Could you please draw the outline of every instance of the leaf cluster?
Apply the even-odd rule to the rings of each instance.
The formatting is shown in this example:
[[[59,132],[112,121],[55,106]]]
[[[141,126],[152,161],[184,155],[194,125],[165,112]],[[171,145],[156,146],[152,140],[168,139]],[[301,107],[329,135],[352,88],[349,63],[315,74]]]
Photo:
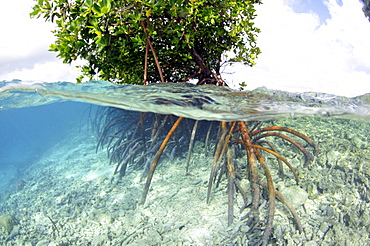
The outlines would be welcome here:
[[[365,15],[369,20],[370,22],[370,0],[362,0],[363,6],[363,11]]]
[[[259,29],[254,26],[255,11],[254,4],[261,1],[231,0],[132,0],[37,0],[30,17],[41,17],[56,24],[57,28],[53,31],[57,39],[55,43],[50,46],[50,50],[58,52],[58,56],[66,63],[70,63],[78,58],[87,60],[88,64],[81,67],[83,75],[89,78],[97,74],[101,80],[139,84],[143,79],[143,73],[147,70],[147,81],[156,83],[160,80],[151,49],[147,46],[150,41],[162,68],[165,80],[176,82],[190,77],[209,76],[213,73],[219,73],[221,55],[226,51],[231,51],[235,54],[224,62],[242,62],[252,66],[260,51],[256,44],[256,37]],[[144,67],[147,58],[147,68]]]

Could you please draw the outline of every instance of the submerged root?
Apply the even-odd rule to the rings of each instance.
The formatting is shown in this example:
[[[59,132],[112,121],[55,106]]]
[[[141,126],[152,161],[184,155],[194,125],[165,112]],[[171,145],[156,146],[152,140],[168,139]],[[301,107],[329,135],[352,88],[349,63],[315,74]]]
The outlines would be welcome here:
[[[149,173],[146,181],[145,186],[140,204],[144,204],[148,193],[152,178],[158,162],[169,140],[176,129],[180,123],[183,119],[183,117],[179,117],[176,122],[175,122],[163,141],[151,165]]]
[[[296,182],[299,182],[296,170],[286,158],[278,152],[278,147],[273,139],[280,139],[286,142],[301,152],[305,159],[304,166],[308,166],[309,163],[318,152],[317,147],[312,140],[303,134],[292,129],[278,126],[261,127],[262,123],[257,121],[250,131],[247,122],[240,121],[236,122],[219,122],[197,121],[180,117],[150,113],[129,113],[129,117],[119,109],[107,110],[109,117],[105,118],[100,116],[100,120],[103,124],[97,148],[106,145],[111,162],[117,163],[115,173],[119,173],[119,177],[124,177],[129,167],[133,169],[144,169],[146,180],[140,204],[145,204],[155,170],[163,153],[173,159],[176,153],[186,160],[186,174],[190,173],[191,152],[197,140],[203,142],[204,153],[214,145],[213,163],[210,170],[206,202],[210,202],[214,183],[219,184],[225,174],[227,178],[228,202],[228,226],[232,225],[234,221],[234,212],[235,194],[240,193],[244,202],[242,210],[249,206],[250,211],[242,218],[253,232],[263,224],[264,229],[258,245],[267,245],[272,234],[276,199],[282,202],[290,211],[296,223],[297,229],[302,233],[302,226],[295,210],[281,193],[274,188],[274,175],[265,156],[271,155],[277,159],[279,176],[282,180],[284,165],[289,168]],[[260,220],[260,208],[263,198],[261,188],[267,190],[267,198],[268,206],[266,222]],[[250,184],[251,198],[248,198],[246,191],[241,186],[238,180],[242,179],[248,179]],[[246,155],[246,161],[243,165],[234,160]],[[309,152],[307,148],[312,148],[313,154]],[[114,110],[120,111],[113,114]]]

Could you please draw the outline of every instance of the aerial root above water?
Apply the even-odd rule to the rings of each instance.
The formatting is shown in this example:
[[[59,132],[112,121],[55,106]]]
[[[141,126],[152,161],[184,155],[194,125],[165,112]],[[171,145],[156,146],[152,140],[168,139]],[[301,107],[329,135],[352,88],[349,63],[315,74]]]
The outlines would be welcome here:
[[[260,127],[266,123],[237,121],[233,122],[200,121],[169,115],[163,115],[152,113],[141,113],[112,108],[105,108],[99,112],[95,124],[100,130],[100,136],[97,148],[106,146],[111,163],[116,163],[115,175],[117,172],[120,178],[124,177],[129,166],[134,170],[143,170],[142,178],[146,178],[145,185],[140,204],[145,204],[154,173],[158,165],[161,155],[165,154],[170,160],[187,152],[185,174],[189,174],[191,154],[195,140],[204,143],[205,152],[214,145],[213,163],[210,170],[206,202],[210,204],[213,184],[219,185],[225,175],[228,183],[228,225],[233,225],[235,197],[237,192],[242,196],[244,203],[240,212],[249,207],[249,212],[241,218],[253,233],[259,233],[264,228],[263,233],[256,244],[267,245],[272,235],[276,197],[289,209],[295,221],[298,231],[303,232],[297,213],[288,200],[274,187],[274,177],[271,171],[277,171],[280,179],[283,179],[290,175],[283,173],[284,164],[288,167],[297,183],[299,182],[297,173],[289,161],[278,152],[277,140],[282,140],[297,149],[305,158],[304,166],[308,167],[309,163],[318,152],[317,147],[310,138],[299,132],[289,128],[277,126]],[[263,197],[261,187],[267,190],[267,200],[269,206],[267,212],[267,221],[261,221],[259,212]],[[269,168],[273,163],[266,163],[268,154],[277,159],[278,170]],[[239,182],[244,179],[249,180],[250,186],[251,199],[248,198],[247,191]],[[235,160],[246,155],[246,163],[240,163]],[[312,148],[313,156],[306,148]]]

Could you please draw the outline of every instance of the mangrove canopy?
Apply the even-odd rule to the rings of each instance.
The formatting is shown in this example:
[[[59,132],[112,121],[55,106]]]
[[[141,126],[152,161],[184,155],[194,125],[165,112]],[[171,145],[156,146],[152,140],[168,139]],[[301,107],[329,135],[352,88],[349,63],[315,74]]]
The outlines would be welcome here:
[[[57,24],[56,28],[53,32],[56,37],[55,43],[50,45],[50,50],[58,53],[58,57],[62,58],[66,64],[78,59],[87,60],[87,64],[81,67],[82,74],[77,81],[81,81],[84,77],[90,79],[97,74],[99,79],[120,83],[144,84],[162,81],[171,82],[185,81],[193,78],[198,79],[199,84],[220,82],[219,78],[221,62],[243,62],[248,65],[253,65],[260,50],[256,45],[256,39],[259,29],[254,26],[255,10],[254,5],[260,0],[230,0],[226,1],[214,0],[141,0],[137,1],[117,0],[37,0],[30,17],[40,17]]]

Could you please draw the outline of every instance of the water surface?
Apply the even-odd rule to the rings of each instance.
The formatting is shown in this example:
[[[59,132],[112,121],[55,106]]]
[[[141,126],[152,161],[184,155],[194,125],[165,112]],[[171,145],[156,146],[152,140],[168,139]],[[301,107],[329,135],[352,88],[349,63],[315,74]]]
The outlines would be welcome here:
[[[170,83],[156,84],[148,86],[132,85],[117,85],[102,81],[92,81],[87,83],[76,84],[67,82],[49,83],[3,82],[0,86],[0,109],[17,108],[47,104],[52,102],[68,100],[81,101],[103,106],[109,106],[141,112],[152,112],[164,114],[172,114],[200,120],[234,121],[267,120],[290,117],[315,116],[326,117],[328,116],[366,121],[370,121],[370,93],[354,98],[348,98],[322,93],[309,92],[305,93],[292,93],[262,88],[243,92],[235,91],[225,87],[219,87],[211,85],[197,86],[186,83],[174,84]]]

